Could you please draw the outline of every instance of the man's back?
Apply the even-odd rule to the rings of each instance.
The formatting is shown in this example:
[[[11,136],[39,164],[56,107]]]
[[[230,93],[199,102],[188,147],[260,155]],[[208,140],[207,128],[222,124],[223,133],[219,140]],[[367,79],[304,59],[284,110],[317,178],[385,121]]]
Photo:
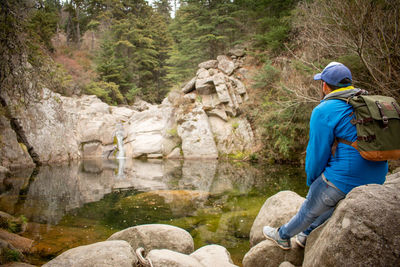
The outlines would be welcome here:
[[[356,126],[350,123],[351,119],[354,118],[352,106],[341,100],[334,99],[322,101],[313,111],[310,123],[310,138],[307,150],[306,165],[307,179],[307,183],[310,184],[323,172],[326,178],[344,193],[347,193],[357,186],[373,183],[380,184],[384,182],[388,167],[386,161],[376,162],[370,161],[363,159],[357,150],[347,144],[339,143],[333,157],[331,150],[335,137],[339,137],[351,141],[355,141],[357,137]]]

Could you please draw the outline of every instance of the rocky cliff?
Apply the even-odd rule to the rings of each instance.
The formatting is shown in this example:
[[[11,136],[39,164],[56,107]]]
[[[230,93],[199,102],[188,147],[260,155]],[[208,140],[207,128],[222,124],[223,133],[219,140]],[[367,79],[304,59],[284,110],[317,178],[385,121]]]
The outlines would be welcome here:
[[[115,156],[117,147],[115,138],[118,125],[122,125],[123,139],[126,157],[171,158],[218,158],[220,154],[240,153],[245,154],[252,151],[254,136],[249,123],[241,114],[240,106],[247,98],[247,92],[243,82],[245,70],[242,66],[245,54],[243,50],[237,49],[230,52],[230,56],[220,56],[215,60],[200,63],[196,76],[188,83],[183,86],[182,92],[173,92],[159,105],[153,105],[140,101],[129,107],[114,107],[101,102],[96,96],[64,97],[45,88],[41,89],[38,98],[26,106],[21,106],[19,102],[2,94],[3,104],[9,111],[7,116],[0,113],[1,128],[0,133],[2,148],[0,155],[0,166],[10,168],[41,163],[51,163],[80,158],[109,157]]]

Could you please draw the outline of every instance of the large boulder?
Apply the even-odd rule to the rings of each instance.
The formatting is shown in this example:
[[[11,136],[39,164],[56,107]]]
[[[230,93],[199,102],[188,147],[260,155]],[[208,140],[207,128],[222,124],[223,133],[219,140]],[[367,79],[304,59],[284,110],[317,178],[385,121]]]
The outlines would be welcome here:
[[[3,229],[0,229],[0,240],[6,241],[8,243],[20,251],[26,253],[30,252],[31,249],[33,244],[33,240],[23,237],[13,233],[11,233]]]
[[[183,267],[207,267],[211,266],[226,267],[235,267],[231,259],[229,252],[224,247],[217,245],[210,245],[200,248],[189,255],[183,254],[178,252],[165,249],[158,250],[156,249],[149,252],[146,258],[151,260],[153,266]]]
[[[149,252],[146,258],[150,259],[153,265],[153,266],[157,266],[180,267],[205,267],[205,266],[201,264],[194,258],[188,255],[184,254],[178,252],[165,249],[159,249],[161,250],[154,249]]]
[[[183,154],[185,159],[196,158],[211,158],[215,159],[218,158],[218,153],[213,134],[211,130],[208,118],[201,105],[196,105],[190,112],[181,114],[178,120],[178,134],[182,140],[182,148]]]
[[[398,266],[400,257],[400,228],[398,224],[400,221],[400,203],[399,199],[400,181],[400,173],[398,173],[387,177],[387,182],[383,185],[368,185],[355,188],[341,201],[330,219],[323,225],[312,232],[307,241],[303,266],[393,266]]]
[[[225,73],[225,74],[230,75],[232,74],[235,68],[234,62],[228,57],[223,55],[221,55],[217,57],[218,63],[218,69],[219,69]]]
[[[192,257],[196,259],[204,266],[232,267],[237,266],[233,264],[233,263],[229,253],[226,248],[219,245],[209,245],[200,248],[190,255]]]
[[[195,87],[196,77],[193,78],[187,83],[183,86],[181,91],[183,92],[181,93],[187,94],[185,93],[189,93],[195,89]]]
[[[198,65],[198,68],[202,68],[207,69],[213,68],[213,69],[217,68],[218,64],[218,61],[216,60],[210,60],[203,62]]]
[[[266,266],[271,267],[278,267],[283,261],[288,261],[297,266],[299,266],[302,264],[304,253],[304,249],[298,246],[293,237],[291,241],[292,247],[290,250],[283,250],[277,246],[274,242],[270,240],[266,240],[259,243],[255,246],[251,248],[249,252],[247,252],[243,260],[243,267],[262,267]],[[330,266],[328,265],[315,265],[318,266]]]
[[[126,156],[131,157],[139,157],[145,155],[147,156],[153,154],[168,155],[176,145],[173,141],[170,145],[168,141],[172,141],[168,136],[167,132],[173,128],[173,108],[169,105],[162,105],[150,108],[147,110],[134,114],[128,122],[126,127],[127,137],[125,141],[125,148]]]
[[[113,234],[108,240],[125,240],[135,249],[142,247],[147,251],[155,249],[167,249],[186,254],[191,254],[194,250],[194,244],[191,235],[186,231],[180,228],[174,226],[159,224],[151,224],[147,225],[142,225],[131,227]]]
[[[116,240],[112,241],[108,241],[100,242],[85,246],[78,247],[68,250],[42,266],[47,267],[90,267],[94,266],[105,267],[113,266],[124,267],[132,267],[137,262],[137,258],[132,248],[127,241]]]
[[[279,227],[286,223],[296,214],[304,200],[304,198],[300,196],[296,193],[291,191],[281,191],[267,199],[260,210],[254,222],[250,232],[250,245],[254,246],[260,242],[265,239],[262,232],[263,226]]]

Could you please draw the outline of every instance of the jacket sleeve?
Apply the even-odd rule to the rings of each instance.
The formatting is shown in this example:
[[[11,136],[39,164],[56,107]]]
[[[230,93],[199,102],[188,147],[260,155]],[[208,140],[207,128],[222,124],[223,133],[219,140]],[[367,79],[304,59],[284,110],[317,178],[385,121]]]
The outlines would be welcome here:
[[[306,153],[306,164],[305,168],[307,176],[307,185],[309,186],[313,183],[315,179],[319,177],[324,170],[328,163],[331,155],[331,147],[333,143],[334,139],[334,124],[330,121],[328,112],[324,112],[323,108],[318,107],[313,110],[310,121],[310,127],[309,140]]]

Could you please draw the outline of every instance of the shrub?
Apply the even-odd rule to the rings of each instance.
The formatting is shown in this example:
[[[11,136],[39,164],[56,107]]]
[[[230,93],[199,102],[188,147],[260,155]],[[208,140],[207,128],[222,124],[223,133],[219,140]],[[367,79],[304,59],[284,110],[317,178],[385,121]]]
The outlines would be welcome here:
[[[112,82],[107,82],[102,81],[98,82],[92,82],[86,86],[85,90],[84,90],[86,94],[92,94],[97,96],[103,101],[111,105],[115,105],[124,103],[124,98],[120,92],[119,90],[119,86]]]

